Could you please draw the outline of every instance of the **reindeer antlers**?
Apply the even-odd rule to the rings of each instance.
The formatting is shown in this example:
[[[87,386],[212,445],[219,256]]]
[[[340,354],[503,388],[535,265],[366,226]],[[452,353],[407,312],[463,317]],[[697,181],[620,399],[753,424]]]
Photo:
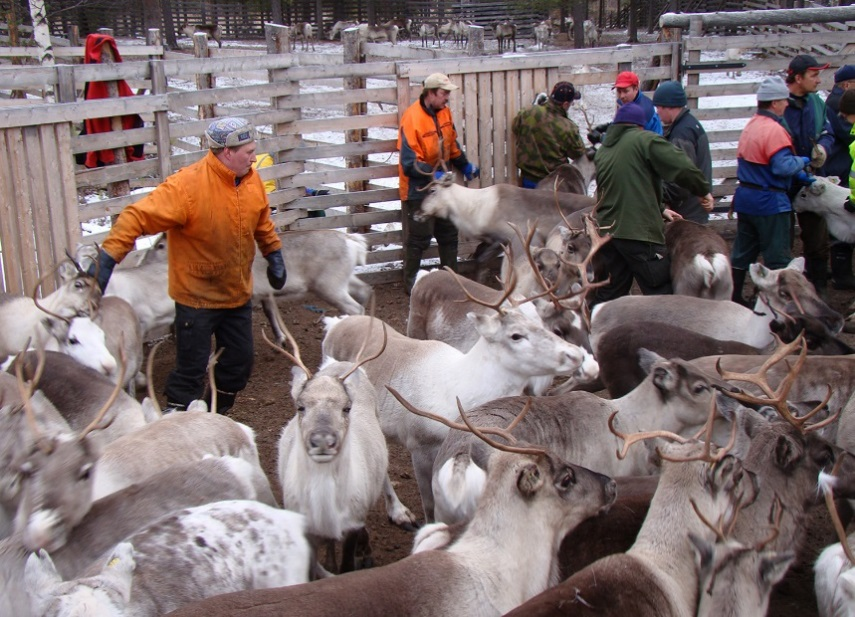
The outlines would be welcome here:
[[[490,427],[477,427],[471,424],[459,399],[456,399],[459,412],[464,424],[457,423],[439,415],[417,408],[408,401],[391,385],[386,385],[387,390],[409,411],[416,415],[437,421],[451,428],[467,432],[471,432],[493,448],[509,452],[539,456],[543,455],[547,452],[547,448],[535,446],[528,447],[514,446],[518,441],[511,433],[531,408],[531,398],[528,399],[523,409],[511,423],[506,428]],[[504,438],[512,445],[502,444],[488,437],[487,434],[493,434]]]
[[[716,370],[723,379],[733,381],[742,381],[756,385],[767,398],[758,397],[744,392],[723,392],[728,396],[745,403],[754,404],[768,404],[775,408],[782,417],[802,433],[818,430],[837,420],[839,412],[821,421],[808,426],[807,422],[827,404],[832,395],[832,388],[828,384],[828,393],[822,402],[802,417],[796,418],[791,412],[787,403],[787,397],[806,359],[807,346],[803,333],[786,345],[776,336],[777,347],[774,353],[765,360],[756,373],[742,373],[726,371],[721,368],[721,358],[716,361]],[[796,348],[800,348],[798,358],[786,376],[781,381],[776,389],[772,388],[768,380],[769,369],[792,353]]]
[[[301,359],[299,347],[295,339],[285,325],[278,310],[274,314],[277,324],[286,337],[294,352],[293,355],[277,344],[273,343],[268,337],[265,329],[262,328],[262,336],[267,344],[283,355],[300,368],[306,373],[308,379],[311,379],[312,373],[305,365]]]

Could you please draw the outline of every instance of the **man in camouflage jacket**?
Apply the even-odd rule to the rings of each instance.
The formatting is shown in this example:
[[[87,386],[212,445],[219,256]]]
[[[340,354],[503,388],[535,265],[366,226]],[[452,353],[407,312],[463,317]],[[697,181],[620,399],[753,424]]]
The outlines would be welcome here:
[[[515,137],[516,161],[521,174],[520,183],[523,187],[534,188],[537,183],[559,166],[583,155],[585,148],[577,125],[567,117],[567,111],[574,100],[580,99],[581,95],[570,82],[558,82],[554,87],[548,100],[543,105],[537,104],[518,113],[513,122],[512,129]]]

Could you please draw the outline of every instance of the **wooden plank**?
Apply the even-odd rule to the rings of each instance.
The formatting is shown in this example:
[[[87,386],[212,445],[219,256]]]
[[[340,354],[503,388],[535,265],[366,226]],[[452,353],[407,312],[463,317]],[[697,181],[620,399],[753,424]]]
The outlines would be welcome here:
[[[369,140],[360,143],[352,144],[330,144],[299,147],[290,150],[284,158],[280,157],[281,162],[314,159],[340,157],[354,154],[379,154],[393,152],[397,152],[397,140]]]
[[[493,127],[491,139],[493,156],[492,177],[490,177],[490,168],[482,168],[482,176],[487,176],[486,180],[482,180],[482,185],[490,185],[502,182],[506,182],[509,174],[508,167],[508,154],[509,141],[507,137],[508,133],[508,127],[506,123],[508,102],[506,98],[506,74],[502,72],[491,73],[492,81],[492,111],[491,115]]]
[[[313,120],[304,120],[293,122],[291,128],[296,134],[311,133],[327,131],[342,131],[361,128],[398,128],[397,114],[389,114],[373,114],[368,116],[356,117],[325,118]]]
[[[513,137],[511,129],[513,120],[516,116],[522,106],[520,96],[521,91],[520,82],[520,71],[512,71],[507,73],[506,78],[506,120],[508,148],[507,167],[507,178],[503,181],[512,184],[517,184],[517,171],[515,153],[515,149],[513,145]]]
[[[485,170],[493,169],[493,151],[491,142],[493,118],[493,112],[492,105],[494,97],[492,86],[492,73],[487,73],[477,73],[478,93],[477,99],[478,105],[477,150],[470,150],[479,154],[477,160]],[[491,185],[494,181],[489,170],[484,177],[466,183],[471,189]]]
[[[533,83],[534,93],[539,93],[544,91],[549,92],[547,88],[547,73],[546,69],[537,69],[533,71]]]
[[[36,271],[41,275],[51,268],[63,258],[62,248],[53,246],[51,228],[51,221],[47,187],[58,165],[56,144],[53,139],[52,127],[48,124],[37,127],[27,127],[24,131],[27,164],[30,188],[32,228],[28,230],[33,236],[34,247],[33,260]],[[45,280],[41,290],[43,295],[47,295],[56,289],[56,278]]]
[[[71,155],[70,138],[72,126],[68,123],[57,123],[53,125],[56,136],[57,148],[59,153],[57,170],[59,177],[59,182],[61,193],[61,201],[56,207],[61,208],[65,236],[65,247],[75,247],[81,236],[80,222],[78,216],[78,195],[74,175],[74,160]]]
[[[462,118],[462,122],[464,129],[464,135],[461,142],[466,152],[480,155],[478,135],[479,127],[479,98],[476,93],[478,89],[478,77],[476,74],[468,73],[463,76],[463,91],[471,93],[463,99],[463,108],[461,114],[458,118]],[[479,161],[482,166],[486,166],[485,161]]]
[[[22,293],[22,287],[20,281],[20,260],[17,245],[17,235],[14,224],[16,216],[15,207],[17,203],[16,194],[17,189],[12,176],[11,165],[15,158],[13,148],[14,136],[10,135],[19,129],[8,129],[0,132],[0,150],[5,155],[0,158],[0,192],[4,197],[0,202],[0,248],[3,258],[3,285],[5,293],[16,294]]]
[[[49,227],[50,241],[53,248],[53,263],[58,262],[62,255],[64,249],[74,250],[75,246],[68,244],[67,215],[66,205],[63,193],[63,182],[52,181],[58,171],[60,177],[63,172],[60,164],[62,157],[66,156],[70,159],[70,152],[62,147],[58,139],[58,135],[63,129],[68,130],[65,124],[57,125],[43,125],[40,130],[43,151],[53,155],[52,166],[48,167],[49,175],[44,178],[46,197],[44,205],[49,221]]]
[[[398,178],[398,165],[383,165],[375,167],[366,167],[342,169],[338,168],[333,171],[317,173],[303,173],[294,179],[294,183],[282,182],[283,189],[293,186],[315,186],[328,183],[352,182],[371,179],[386,178]]]
[[[327,195],[321,195],[313,197],[305,197],[294,201],[293,204],[288,206],[288,209],[296,208],[313,209],[326,209],[332,207],[346,207],[356,205],[362,205],[381,202],[396,201],[399,199],[397,188],[385,188],[387,189],[371,190],[354,193],[339,193]]]
[[[400,210],[387,210],[389,211],[372,212],[356,214],[330,215],[323,217],[301,219],[292,225],[291,229],[297,230],[308,229],[335,229],[368,226],[378,224],[383,224],[393,222],[399,222],[401,215]]]
[[[693,109],[692,114],[701,122],[714,120],[733,119],[738,119],[743,118],[747,120],[752,116],[756,110],[756,105],[749,107],[710,108]]]
[[[704,51],[734,49],[753,50],[786,46],[795,47],[803,47],[813,45],[818,42],[818,35],[823,44],[837,44],[844,45],[852,41],[852,31],[844,32],[824,32],[820,35],[813,33],[781,34],[777,33],[731,36],[685,37],[683,41],[686,50],[697,50]]]
[[[12,150],[15,159],[11,162],[12,180],[16,188],[16,217],[14,223],[18,236],[18,245],[20,253],[22,284],[24,293],[32,293],[39,278],[37,259],[35,247],[33,212],[34,207],[33,196],[33,183],[27,167],[28,156],[26,133],[31,133],[37,129],[31,127],[26,127],[14,132],[14,146]]]
[[[0,107],[0,128],[6,128],[16,126],[31,126],[63,121],[76,121],[86,118],[108,117],[168,110],[168,100],[167,95],[147,95],[143,97],[132,96],[115,99],[103,99],[75,103],[17,107]]]

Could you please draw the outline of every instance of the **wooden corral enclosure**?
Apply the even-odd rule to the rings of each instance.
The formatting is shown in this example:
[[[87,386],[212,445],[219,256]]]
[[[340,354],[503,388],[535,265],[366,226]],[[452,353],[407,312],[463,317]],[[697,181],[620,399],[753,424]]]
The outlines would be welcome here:
[[[120,46],[125,62],[110,64],[60,64],[54,67],[0,67],[0,148],[0,193],[2,201],[0,224],[5,292],[30,294],[37,280],[80,240],[82,226],[105,222],[171,173],[203,156],[199,138],[212,117],[243,114],[260,128],[259,152],[272,152],[276,164],[261,171],[263,179],[276,179],[277,189],[269,196],[277,225],[284,229],[348,228],[363,231],[370,243],[369,265],[401,260],[399,217],[396,140],[399,115],[418,95],[423,77],[440,70],[461,87],[450,103],[464,150],[482,167],[482,178],[469,186],[517,181],[510,125],[515,114],[558,80],[569,80],[582,88],[609,88],[620,70],[635,70],[644,82],[683,78],[694,112],[707,127],[713,149],[716,198],[728,200],[734,189],[736,143],[740,130],[716,128],[716,121],[747,120],[754,112],[753,92],[763,75],[786,68],[787,56],[806,51],[823,57],[833,68],[855,61],[850,43],[855,25],[855,6],[805,10],[797,16],[813,29],[819,21],[811,11],[827,11],[828,31],[822,35],[781,31],[741,36],[704,36],[702,21],[670,33],[673,40],[654,44],[470,57],[401,46],[357,43],[355,30],[346,32],[342,55],[290,51],[289,28],[268,25],[267,50],[209,49],[203,34],[195,37],[197,57],[164,52],[155,31],[146,46]],[[144,143],[147,159],[91,169],[75,164],[74,154]],[[86,118],[116,117],[137,113],[146,121],[143,128],[80,136],[75,128]],[[144,95],[84,102],[80,93],[86,82],[126,80],[134,90],[144,89]],[[741,48],[746,80],[707,85],[704,76],[730,70],[719,67],[725,49]],[[39,92],[53,89],[57,103],[38,98],[9,99],[11,91]],[[748,95],[745,106],[722,105],[720,99],[738,94]],[[82,55],[82,48],[67,47],[58,61],[70,62]],[[370,275],[376,283],[400,275],[388,270]],[[328,188],[330,195],[306,197],[306,188]],[[327,217],[308,217],[308,211],[325,210]],[[94,232],[86,241],[98,241],[104,234]],[[461,256],[473,245],[463,243]]]

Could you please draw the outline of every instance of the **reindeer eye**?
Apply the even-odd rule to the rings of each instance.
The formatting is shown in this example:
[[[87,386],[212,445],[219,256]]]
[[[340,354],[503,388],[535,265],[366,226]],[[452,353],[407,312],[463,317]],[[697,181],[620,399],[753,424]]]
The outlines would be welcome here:
[[[790,297],[790,295],[788,291],[782,289],[778,292],[780,297],[789,299]]]
[[[351,408],[350,406],[346,406],[342,410],[344,414],[348,414],[351,412]]]
[[[568,489],[574,485],[575,485],[576,481],[574,472],[570,469],[567,469],[564,475],[561,476],[558,483],[559,487],[564,490]]]
[[[92,464],[86,464],[81,468],[79,476],[79,480],[89,480],[91,476]]]
[[[75,281],[74,285],[76,289],[80,289],[84,288],[85,285],[84,282],[78,279],[78,280]]]
[[[74,336],[70,336],[68,339],[69,344],[74,345],[75,345],[79,344],[79,340],[75,337]]]
[[[708,390],[708,386],[698,383],[700,384],[696,384],[693,388],[693,393],[695,394],[699,394]]]
[[[302,414],[304,414],[306,410],[305,406],[301,406],[297,408],[297,411]]]
[[[512,340],[516,341],[524,339],[525,337],[524,335],[517,333],[515,333],[511,336]]]

